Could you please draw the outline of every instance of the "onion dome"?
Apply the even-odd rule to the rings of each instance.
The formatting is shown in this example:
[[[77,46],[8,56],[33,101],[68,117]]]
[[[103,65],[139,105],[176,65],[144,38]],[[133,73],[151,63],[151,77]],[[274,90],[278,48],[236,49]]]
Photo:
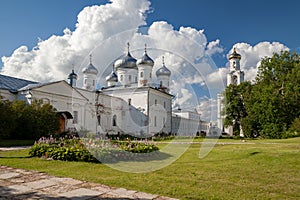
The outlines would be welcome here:
[[[90,55],[90,63],[87,67],[83,68],[82,73],[89,74],[98,74],[98,69],[97,71],[96,67],[93,66],[92,61],[92,55]]]
[[[74,69],[72,69],[72,72],[68,75],[68,79],[77,79],[78,77],[78,76],[74,71]]]
[[[164,55],[162,59],[163,59],[163,66],[156,71],[156,76],[162,76],[160,75],[170,76],[171,75],[171,71],[165,66],[164,57]]]
[[[116,60],[114,64],[116,69],[120,68],[137,69],[136,60],[136,59],[132,57],[129,51],[129,42],[128,45],[128,50],[127,54],[123,57],[117,60]]]
[[[109,82],[118,82],[118,78],[115,72],[113,71],[112,70],[111,74],[106,77],[106,81]]]
[[[148,65],[152,67],[154,66],[154,61],[148,56],[147,51],[147,47],[145,43],[145,51],[143,55],[140,59],[138,59],[136,64],[139,65]]]
[[[241,59],[241,55],[236,52],[236,48],[234,48],[233,53],[229,55],[229,58],[227,59],[231,60],[233,58]]]

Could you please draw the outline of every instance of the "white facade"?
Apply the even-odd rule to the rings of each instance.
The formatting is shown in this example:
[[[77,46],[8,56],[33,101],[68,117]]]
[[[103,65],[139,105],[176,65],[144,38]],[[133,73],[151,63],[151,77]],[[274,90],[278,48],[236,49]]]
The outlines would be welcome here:
[[[207,132],[207,129],[202,129],[205,128],[201,121],[200,116],[200,114],[194,112],[184,111],[173,111],[172,122],[172,132],[180,136],[194,136],[198,135],[202,132]]]

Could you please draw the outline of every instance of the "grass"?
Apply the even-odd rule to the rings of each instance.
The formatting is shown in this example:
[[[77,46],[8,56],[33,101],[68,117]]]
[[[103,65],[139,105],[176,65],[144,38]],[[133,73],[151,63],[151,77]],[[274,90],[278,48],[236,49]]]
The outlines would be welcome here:
[[[119,187],[183,199],[300,199],[300,138],[293,138],[282,140],[252,140],[240,145],[238,140],[221,140],[205,158],[199,160],[200,143],[192,144],[189,148],[177,161],[166,167],[150,173],[135,174],[122,172],[112,169],[105,165],[93,163],[74,162],[52,161],[36,158],[28,158],[28,150],[0,152],[0,165],[4,165],[13,167],[36,170],[59,176],[64,176]],[[238,144],[232,144],[236,141]]]

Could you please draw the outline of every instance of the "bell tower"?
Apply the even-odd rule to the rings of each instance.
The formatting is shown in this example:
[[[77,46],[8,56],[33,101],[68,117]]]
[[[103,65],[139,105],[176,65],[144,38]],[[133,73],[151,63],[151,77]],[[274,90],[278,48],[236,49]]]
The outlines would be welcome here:
[[[239,85],[240,83],[244,81],[244,72],[240,70],[240,65],[241,55],[236,52],[236,48],[234,48],[233,51],[233,53],[229,55],[228,59],[230,64],[229,72],[227,75],[227,86],[229,86],[231,84]]]

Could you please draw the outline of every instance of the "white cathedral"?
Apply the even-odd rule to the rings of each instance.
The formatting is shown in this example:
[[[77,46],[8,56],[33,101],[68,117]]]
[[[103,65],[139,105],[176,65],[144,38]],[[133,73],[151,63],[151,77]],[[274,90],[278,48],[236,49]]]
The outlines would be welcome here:
[[[155,73],[158,82],[152,83],[154,61],[149,56],[145,45],[145,52],[137,61],[130,53],[128,43],[128,49],[124,56],[114,62],[112,71],[106,78],[107,86],[100,89],[96,89],[96,81],[98,73],[97,69],[93,64],[91,58],[89,65],[82,70],[83,78],[83,88],[76,87],[76,83],[78,76],[73,70],[68,76],[69,82],[64,80],[60,81],[45,83],[39,83],[7,76],[0,74],[0,94],[3,98],[11,101],[18,100],[25,100],[30,104],[34,99],[41,100],[46,103],[50,103],[59,113],[61,126],[60,131],[76,130],[77,131],[86,131],[97,134],[130,134],[139,137],[148,137],[157,133],[161,133],[183,135],[195,135],[201,132],[208,132],[209,126],[208,122],[201,121],[199,113],[187,111],[172,111],[172,102],[173,96],[169,91],[171,71],[165,65],[164,58],[161,66]],[[239,72],[234,73],[236,80],[231,80],[238,82],[242,80]],[[239,69],[239,59],[234,57],[235,64],[233,65],[235,69]]]

